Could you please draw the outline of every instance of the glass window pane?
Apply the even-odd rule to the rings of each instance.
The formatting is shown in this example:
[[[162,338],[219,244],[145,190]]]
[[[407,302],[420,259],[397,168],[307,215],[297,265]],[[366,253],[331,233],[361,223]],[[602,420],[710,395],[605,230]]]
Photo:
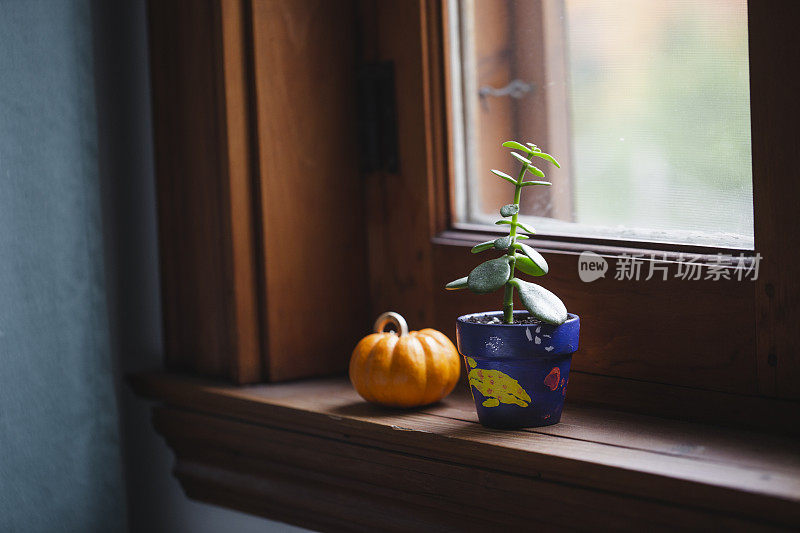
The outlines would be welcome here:
[[[544,169],[554,183],[551,191],[536,191],[521,208],[542,234],[572,235],[753,248],[753,222],[746,0],[610,0],[545,0],[541,2],[476,0],[451,3],[454,94],[456,149],[456,219],[461,222],[481,224],[494,221],[497,207],[509,201],[511,187],[488,174],[489,167],[515,174],[519,167],[498,145],[504,140],[521,137],[560,157],[563,170]],[[509,90],[496,92],[516,80]]]

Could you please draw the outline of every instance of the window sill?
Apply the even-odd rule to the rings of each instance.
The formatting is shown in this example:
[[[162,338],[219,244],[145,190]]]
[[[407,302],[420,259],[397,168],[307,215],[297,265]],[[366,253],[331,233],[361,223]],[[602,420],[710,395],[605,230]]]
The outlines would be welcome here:
[[[721,529],[759,526],[800,527],[800,454],[794,439],[567,404],[560,425],[519,431],[487,430],[478,424],[469,394],[463,391],[428,409],[404,411],[380,409],[362,402],[345,378],[240,387],[175,374],[149,374],[132,377],[133,388],[140,394],[162,402],[153,415],[156,427],[176,453],[175,474],[191,498],[317,529],[332,530],[473,530],[483,527],[546,525],[562,527],[593,524],[629,530],[644,524],[663,528],[690,524],[695,527]]]

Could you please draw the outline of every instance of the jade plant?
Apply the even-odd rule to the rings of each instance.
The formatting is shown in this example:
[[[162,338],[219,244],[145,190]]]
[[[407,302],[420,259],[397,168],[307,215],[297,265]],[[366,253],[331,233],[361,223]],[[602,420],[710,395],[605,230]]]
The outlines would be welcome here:
[[[530,143],[523,144],[515,141],[506,141],[501,146],[511,149],[511,156],[521,163],[522,167],[516,179],[499,170],[490,170],[496,176],[514,185],[514,202],[500,207],[501,218],[496,224],[509,226],[509,235],[478,244],[470,250],[475,254],[489,250],[497,250],[505,252],[502,256],[482,263],[473,269],[468,276],[455,280],[445,286],[449,290],[467,289],[478,294],[488,294],[504,288],[503,312],[503,324],[513,324],[514,288],[518,290],[520,299],[531,316],[547,324],[560,325],[568,319],[566,307],[556,295],[541,286],[518,278],[517,271],[533,276],[542,276],[548,273],[548,265],[542,255],[529,245],[518,241],[530,238],[536,232],[533,228],[518,219],[522,189],[531,186],[551,186],[549,181],[524,179],[530,174],[537,178],[545,178],[544,172],[532,164],[536,157],[561,167],[555,158]]]

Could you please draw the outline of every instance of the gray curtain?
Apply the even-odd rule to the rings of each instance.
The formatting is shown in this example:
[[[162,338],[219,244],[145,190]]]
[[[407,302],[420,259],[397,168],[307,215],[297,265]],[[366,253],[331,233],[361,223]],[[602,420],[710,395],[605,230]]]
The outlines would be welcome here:
[[[126,517],[120,457],[119,428],[107,309],[94,83],[91,12],[89,0],[19,1],[0,1],[0,531],[125,531]]]

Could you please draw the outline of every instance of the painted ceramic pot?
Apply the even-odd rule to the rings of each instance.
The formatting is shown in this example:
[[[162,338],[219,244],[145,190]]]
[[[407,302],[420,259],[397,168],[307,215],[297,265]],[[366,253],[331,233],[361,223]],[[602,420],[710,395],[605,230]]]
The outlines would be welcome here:
[[[578,348],[580,320],[577,315],[569,314],[566,322],[559,326],[544,324],[488,324],[469,322],[470,317],[486,317],[502,319],[502,312],[496,311],[460,316],[457,321],[457,346],[466,363],[470,388],[474,399],[480,423],[488,427],[501,428],[533,427],[551,425],[559,422],[565,398],[572,355]],[[516,316],[527,315],[527,311],[515,311]]]

